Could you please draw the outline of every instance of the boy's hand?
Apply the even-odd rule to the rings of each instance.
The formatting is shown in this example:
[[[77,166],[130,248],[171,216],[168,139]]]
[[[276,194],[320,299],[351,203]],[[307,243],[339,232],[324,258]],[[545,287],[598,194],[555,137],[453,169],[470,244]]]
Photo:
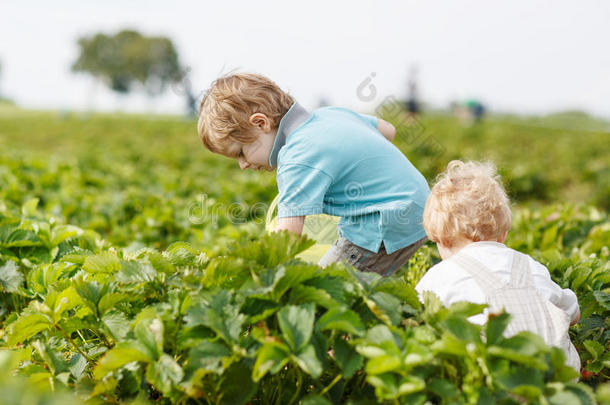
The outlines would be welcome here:
[[[275,230],[276,232],[282,230],[288,230],[297,234],[301,236],[304,224],[305,216],[297,216],[295,217],[288,217],[278,218],[277,224]]]
[[[392,142],[395,136],[396,132],[396,130],[394,126],[390,123],[380,118],[378,118],[378,122],[377,127],[378,131],[386,138],[391,142]]]
[[[572,326],[576,324],[580,319],[581,313],[580,315],[580,311],[578,308],[578,312],[574,319],[571,321],[570,326]]]

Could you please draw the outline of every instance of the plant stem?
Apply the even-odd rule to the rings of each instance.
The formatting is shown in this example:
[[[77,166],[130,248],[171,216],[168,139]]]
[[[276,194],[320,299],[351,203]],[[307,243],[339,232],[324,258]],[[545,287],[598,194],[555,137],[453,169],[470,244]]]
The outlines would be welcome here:
[[[297,370],[297,381],[296,390],[289,402],[289,405],[293,404],[297,399],[299,394],[300,394],[302,382],[302,374],[300,370]]]
[[[322,396],[326,394],[342,377],[342,374],[338,374],[331,382],[331,383],[320,392],[320,396]]]
[[[55,326],[72,345],[88,362],[93,362],[91,358],[84,353],[80,348],[64,330],[57,325]]]

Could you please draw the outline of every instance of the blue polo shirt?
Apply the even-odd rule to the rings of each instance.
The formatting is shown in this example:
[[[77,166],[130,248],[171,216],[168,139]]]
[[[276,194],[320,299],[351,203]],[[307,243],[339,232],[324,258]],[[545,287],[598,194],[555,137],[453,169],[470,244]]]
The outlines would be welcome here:
[[[429,191],[427,181],[403,154],[377,130],[377,117],[362,115],[346,108],[326,107],[309,112],[295,102],[281,120],[269,160],[270,165],[277,168],[277,181],[279,192],[278,217],[304,216],[323,213],[341,217],[338,227],[339,234],[354,244],[376,253],[383,242],[388,255],[425,237],[422,221],[423,210]]]

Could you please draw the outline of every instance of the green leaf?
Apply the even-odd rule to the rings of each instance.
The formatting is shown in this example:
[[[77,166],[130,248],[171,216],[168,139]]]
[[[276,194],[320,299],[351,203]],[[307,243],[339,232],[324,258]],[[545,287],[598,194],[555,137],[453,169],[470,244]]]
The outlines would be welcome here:
[[[32,198],[27,201],[22,205],[21,210],[22,215],[27,218],[30,218],[35,216],[37,207],[39,202],[39,198]]]
[[[298,285],[292,288],[289,301],[294,304],[300,304],[313,303],[326,308],[331,308],[341,305],[333,299],[327,291],[318,288],[305,285]]]
[[[333,300],[342,304],[347,304],[346,299],[346,292],[350,286],[343,278],[332,276],[324,276],[322,277],[316,277],[308,280],[305,285],[311,286],[325,291],[331,296]]]
[[[605,404],[610,403],[610,382],[605,382],[607,383],[600,384],[597,389],[596,392],[597,397],[599,405],[600,404]]]
[[[183,370],[173,358],[167,354],[163,353],[157,362],[155,362],[148,365],[146,375],[147,380],[156,388],[166,396],[170,394],[173,387],[178,385],[184,376]]]
[[[385,323],[389,325],[397,325],[402,318],[401,303],[399,299],[392,295],[382,292],[377,292],[370,295],[370,298],[365,300],[366,303],[372,313]]]
[[[28,247],[41,246],[42,244],[40,238],[33,232],[21,229],[17,229],[8,225],[2,225],[0,228],[0,247],[8,248],[21,247]]]
[[[583,344],[585,348],[591,355],[593,359],[593,360],[597,360],[599,358],[603,355],[605,350],[604,346],[599,343],[599,342],[591,340],[584,340]]]
[[[502,385],[502,387],[526,397],[531,400],[537,399],[542,393],[541,391],[544,386],[544,374],[539,370],[527,367],[519,366],[514,366],[506,372],[500,373],[496,377],[498,382]]]
[[[0,284],[4,291],[11,293],[17,292],[19,289],[19,287],[23,285],[24,279],[23,274],[19,270],[18,266],[12,261],[7,261],[4,265],[0,267]]]
[[[564,383],[562,389],[559,391],[549,399],[550,404],[555,405],[595,405],[596,401],[595,396],[591,388],[584,384],[570,383]],[[561,386],[558,384],[553,384],[557,387]]]
[[[409,340],[402,352],[407,354],[404,357],[403,362],[404,366],[410,369],[422,365],[429,364],[435,357],[429,345],[425,345],[415,341]]]
[[[597,302],[603,307],[607,310],[610,310],[610,294],[602,291],[593,291],[593,294]]]
[[[395,337],[387,326],[382,324],[378,324],[373,327],[367,331],[366,336],[366,340],[373,343],[378,344],[385,342],[390,342],[394,344],[396,343]]]
[[[461,340],[468,342],[479,343],[481,342],[481,326],[473,324],[461,317],[455,316],[451,316],[444,320],[441,324],[450,332],[456,337]]]
[[[164,256],[168,258],[172,265],[181,267],[185,266],[194,265],[198,256],[200,252],[197,251],[191,244],[184,242],[175,242],[168,247],[164,253]]]
[[[114,371],[127,364],[133,362],[143,362],[148,363],[154,360],[138,345],[133,342],[123,342],[106,352],[94,370],[94,376],[98,381],[109,373]]]
[[[57,294],[56,296],[50,292],[49,293],[45,302],[49,307],[53,309],[55,321],[56,322],[60,319],[64,312],[70,310],[83,303],[81,298],[73,287],[71,286]]]
[[[330,401],[323,397],[319,395],[315,394],[310,394],[303,398],[303,399],[300,404],[303,405],[333,405]]]
[[[240,313],[240,302],[235,302],[236,298],[233,292],[226,290],[220,290],[209,294],[212,296],[206,296],[200,301],[191,306],[188,310],[184,318],[188,327],[203,325],[208,327],[213,330],[226,342],[230,344],[238,343],[242,330],[242,326],[247,318],[244,314]]]
[[[223,375],[223,379],[219,390],[222,394],[221,401],[222,404],[233,405],[243,405],[249,401],[257,391],[258,385],[253,382],[251,378],[252,370],[247,366],[241,362],[239,363],[234,363]]]
[[[362,367],[363,357],[359,354],[341,337],[336,337],[334,344],[334,359],[341,368],[344,376],[347,380],[358,370]]]
[[[320,273],[320,268],[316,266],[303,264],[299,262],[295,263],[292,263],[284,267],[284,275],[278,280],[273,289],[273,297],[277,302],[283,295],[283,294],[291,288],[299,286],[304,282],[314,277]]]
[[[63,372],[68,371],[68,365],[65,359],[62,354],[54,351],[47,343],[38,340],[32,343],[32,345],[36,350],[43,360],[51,372],[54,376],[58,374]]]
[[[256,359],[252,373],[252,379],[256,382],[260,381],[268,372],[275,374],[290,360],[290,349],[281,343],[273,342],[265,342],[258,350]]]
[[[421,305],[418,298],[418,295],[414,288],[407,283],[403,278],[387,277],[381,279],[374,287],[374,291],[378,291],[387,293],[393,295],[405,303],[416,309],[420,307]]]
[[[335,307],[328,310],[318,321],[316,325],[316,329],[321,331],[328,330],[339,330],[359,336],[363,333],[364,328],[359,316],[352,310],[344,308]]]
[[[366,372],[370,375],[376,375],[399,370],[402,366],[402,362],[400,357],[396,355],[381,354],[371,358],[367,361],[366,366]]]
[[[282,336],[293,352],[297,352],[309,343],[313,330],[313,324],[315,316],[315,305],[312,303],[300,306],[287,306],[278,312],[277,316],[280,328],[282,332]]]
[[[79,228],[71,225],[58,225],[53,228],[51,232],[51,237],[50,244],[52,247],[56,247],[61,243],[74,236],[80,235],[83,231]]]
[[[446,379],[438,378],[434,378],[428,382],[425,388],[429,391],[440,397],[443,401],[448,403],[458,397],[459,391],[456,385],[452,382]]]
[[[315,349],[313,345],[307,345],[295,355],[293,357],[294,361],[299,367],[310,375],[314,378],[318,378],[321,374],[323,370],[321,361],[318,358]]]
[[[449,313],[453,316],[458,317],[462,317],[466,318],[483,313],[484,309],[487,308],[487,304],[478,304],[465,301],[462,301],[451,304],[449,308]]]
[[[157,360],[159,359],[163,351],[163,340],[164,326],[162,320],[155,315],[154,310],[145,309],[139,315],[134,328],[134,334],[138,341],[142,346],[149,358]]]
[[[463,356],[466,350],[467,342],[457,339],[453,334],[448,332],[444,332],[441,337],[441,339],[434,342],[431,347],[434,352],[439,353],[448,354],[458,356]]]
[[[175,268],[171,261],[160,253],[155,251],[148,253],[147,257],[150,263],[156,271],[162,273],[171,274],[175,272]]]
[[[27,314],[21,316],[14,322],[8,326],[8,334],[7,345],[12,346],[25,341],[40,332],[48,329],[51,327],[52,323],[48,316],[40,314]]]
[[[189,366],[189,370],[203,369],[214,373],[221,374],[225,371],[226,367],[229,363],[231,354],[231,350],[221,343],[211,341],[206,339],[201,342],[190,350],[188,358]],[[250,378],[248,374],[248,379]]]
[[[98,304],[103,296],[107,294],[110,290],[110,284],[100,284],[95,281],[88,281],[83,278],[78,278],[72,283],[77,293],[82,299],[85,304],[95,315],[99,317],[99,313]]]
[[[80,354],[76,352],[70,359],[68,366],[71,373],[76,379],[78,381],[83,377],[85,370],[88,364],[86,359]]]
[[[87,256],[83,265],[82,268],[89,273],[106,273],[111,274],[116,272],[121,269],[121,265],[120,261],[117,256],[109,252],[104,252],[97,255]]]
[[[378,398],[385,399],[395,399],[401,396],[421,391],[425,389],[425,381],[416,377],[399,377],[394,374],[388,373],[387,374],[373,375],[367,375],[367,381],[375,387],[375,393]]]
[[[220,256],[212,259],[205,269],[204,276],[202,280],[203,285],[210,288],[218,287],[229,288],[237,288],[242,285],[245,281],[251,279],[249,268],[244,263],[243,259],[229,256]]]
[[[486,325],[486,342],[487,346],[496,344],[502,340],[504,331],[510,322],[510,315],[506,312],[496,315],[490,313],[488,321]]]
[[[539,352],[546,352],[550,350],[545,344],[541,337],[532,333],[526,332],[522,332],[501,342],[502,346],[490,346],[487,353],[492,356],[499,357],[514,361],[518,363],[545,371],[548,369],[547,363],[536,356]]]
[[[116,275],[116,279],[119,283],[128,284],[146,283],[155,280],[157,276],[157,273],[151,265],[132,261],[121,261],[120,264],[121,268]]]
[[[268,233],[264,235],[255,241],[249,242],[242,246],[239,246],[234,249],[234,255],[250,260],[258,262],[262,267],[274,267],[281,263],[285,262],[315,244],[315,241],[303,236],[284,230],[284,231]]]
[[[131,300],[132,298],[129,294],[123,293],[109,292],[101,297],[97,306],[99,311],[100,315],[104,314],[115,307],[115,305],[121,302]]]
[[[130,327],[130,323],[125,314],[117,310],[110,310],[103,315],[101,320],[103,324],[110,333],[115,340],[120,340],[124,339],[129,331]]]
[[[272,301],[255,298],[248,298],[245,302],[241,309],[242,313],[248,316],[248,322],[254,324],[263,320],[274,314],[282,308],[282,306]]]

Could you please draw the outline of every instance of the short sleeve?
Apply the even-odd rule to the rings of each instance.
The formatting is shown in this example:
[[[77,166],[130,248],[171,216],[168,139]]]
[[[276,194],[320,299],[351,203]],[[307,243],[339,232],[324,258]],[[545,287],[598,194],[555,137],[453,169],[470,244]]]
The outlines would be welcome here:
[[[322,213],[324,197],[332,182],[332,178],[328,174],[321,170],[300,164],[287,164],[278,169],[277,180],[279,192],[278,213],[278,218],[287,217],[312,215]]]
[[[558,306],[566,311],[572,321],[576,320],[580,313],[578,301],[576,294],[570,289],[562,289],[562,297],[560,302]]]
[[[536,287],[544,291],[549,300],[556,306],[563,310],[567,313],[571,320],[574,320],[580,312],[576,294],[571,289],[563,289],[551,279],[548,269],[540,263],[532,259],[534,263],[534,270],[533,274]]]
[[[375,116],[363,114],[359,114],[362,119],[373,128],[376,129],[377,129],[378,125],[378,118]]]

